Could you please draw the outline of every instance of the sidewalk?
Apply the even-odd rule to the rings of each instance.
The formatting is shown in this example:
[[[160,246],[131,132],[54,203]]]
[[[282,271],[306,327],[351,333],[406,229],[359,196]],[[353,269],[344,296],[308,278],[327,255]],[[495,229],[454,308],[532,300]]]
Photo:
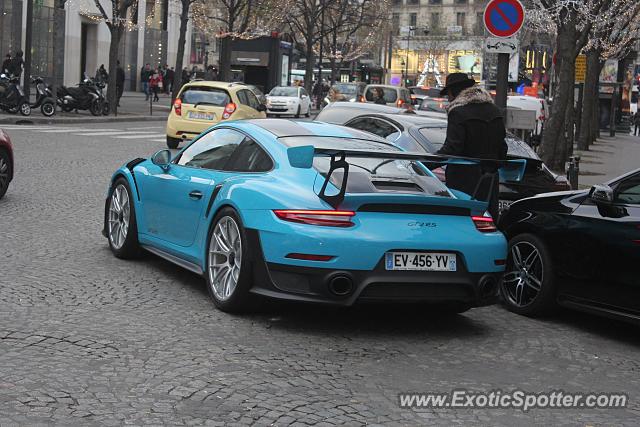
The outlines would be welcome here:
[[[580,187],[587,188],[595,184],[600,184],[640,167],[640,137],[627,134],[618,134],[613,138],[606,136],[599,139],[591,146],[589,151],[575,151],[575,155],[581,156],[579,183]]]
[[[24,116],[17,114],[0,113],[0,124],[32,124],[85,123],[125,122],[148,121],[166,121],[169,112],[171,107],[170,100],[170,95],[160,94],[159,96],[160,100],[151,104],[151,112],[149,101],[145,101],[145,97],[144,93],[134,92],[124,92],[120,102],[121,106],[117,110],[117,117],[112,113],[107,116],[92,116],[87,110],[67,113],[58,110],[54,116],[49,118],[42,115],[39,108],[33,108],[30,116]]]

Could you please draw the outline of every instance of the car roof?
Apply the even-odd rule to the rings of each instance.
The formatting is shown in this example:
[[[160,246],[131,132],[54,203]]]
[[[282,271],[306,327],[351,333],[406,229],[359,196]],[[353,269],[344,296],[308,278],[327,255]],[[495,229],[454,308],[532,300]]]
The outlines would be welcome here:
[[[327,107],[325,107],[333,110],[342,108],[345,109],[358,109],[370,111],[376,111],[382,113],[384,112],[389,113],[399,113],[408,111],[406,108],[394,107],[382,104],[369,103],[359,102],[340,102],[331,104]]]
[[[369,114],[365,113],[350,120],[363,116],[385,118],[399,123],[405,127],[414,127],[412,126],[421,127],[447,127],[447,120],[416,115],[402,114],[387,114],[383,113],[375,114]]]
[[[243,122],[251,124],[261,128],[269,132],[277,137],[300,136],[313,136],[326,137],[347,138],[362,139],[387,142],[384,138],[379,137],[371,133],[343,126],[321,122],[297,121],[286,119],[277,119],[255,119],[243,120]]]
[[[227,89],[240,86],[245,86],[245,84],[240,82],[232,82],[232,83],[220,81],[196,80],[190,82],[185,84],[184,87],[199,86],[203,86],[217,88]]]

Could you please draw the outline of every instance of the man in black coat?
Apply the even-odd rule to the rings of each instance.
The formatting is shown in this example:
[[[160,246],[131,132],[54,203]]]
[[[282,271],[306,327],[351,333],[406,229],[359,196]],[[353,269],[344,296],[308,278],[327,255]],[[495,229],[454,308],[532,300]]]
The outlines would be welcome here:
[[[483,89],[475,85],[475,81],[471,79],[464,73],[452,73],[447,76],[446,85],[441,92],[441,96],[448,96],[450,103],[447,110],[448,116],[447,137],[438,154],[487,159],[505,160],[507,155],[506,134],[503,113],[494,103],[490,94]],[[498,214],[498,194],[499,188],[496,170],[483,169],[479,166],[461,165],[448,165],[446,169],[446,176],[447,184],[450,188],[462,191],[481,200],[489,201],[489,211],[495,219]],[[485,173],[496,174],[491,200],[486,200],[490,189],[489,180],[484,180],[476,194],[476,187]]]

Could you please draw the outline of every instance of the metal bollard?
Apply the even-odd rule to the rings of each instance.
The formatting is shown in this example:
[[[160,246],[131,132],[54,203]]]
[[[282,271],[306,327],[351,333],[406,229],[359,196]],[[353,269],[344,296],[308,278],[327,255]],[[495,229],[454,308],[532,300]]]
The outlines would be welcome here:
[[[578,190],[579,165],[580,161],[580,156],[571,156],[566,164],[566,169],[567,179],[573,191],[574,190]]]

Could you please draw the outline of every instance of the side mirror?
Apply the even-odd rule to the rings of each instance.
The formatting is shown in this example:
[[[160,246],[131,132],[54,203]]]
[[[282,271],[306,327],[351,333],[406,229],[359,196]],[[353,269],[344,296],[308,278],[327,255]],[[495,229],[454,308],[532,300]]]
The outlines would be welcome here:
[[[156,165],[161,167],[165,171],[169,169],[171,158],[171,153],[169,149],[165,149],[157,152],[153,155],[151,159],[152,163]]]
[[[264,112],[268,110],[267,109],[266,105],[262,104],[259,104],[256,109],[256,110],[260,112]]]
[[[613,203],[614,197],[614,192],[612,188],[607,185],[595,185],[590,189],[589,197],[597,204],[609,204]]]
[[[307,97],[307,95],[303,94],[301,96],[302,99],[306,99]]]

